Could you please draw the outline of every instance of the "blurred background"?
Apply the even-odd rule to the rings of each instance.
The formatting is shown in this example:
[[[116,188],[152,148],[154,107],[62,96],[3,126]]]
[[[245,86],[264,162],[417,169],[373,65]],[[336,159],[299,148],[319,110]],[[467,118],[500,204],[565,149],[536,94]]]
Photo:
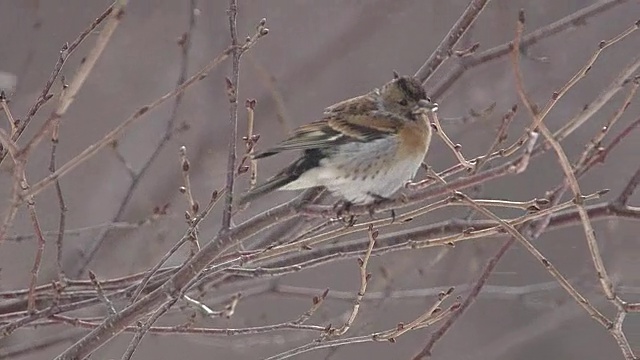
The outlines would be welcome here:
[[[245,98],[257,99],[255,132],[260,134],[259,149],[276,143],[294,127],[317,119],[323,108],[339,100],[361,94],[391,79],[393,69],[402,74],[414,74],[468,5],[468,0],[355,0],[349,1],[239,0],[238,25],[240,39],[253,34],[260,19],[265,17],[270,33],[242,58],[239,92],[239,135],[246,134]],[[186,201],[177,189],[182,183],[178,150],[184,144],[190,160],[193,195],[204,206],[213,190],[223,188],[230,126],[224,78],[232,72],[228,60],[184,94],[171,137],[132,192],[131,200],[122,205],[132,183],[128,166],[136,173],[145,165],[165,133],[173,101],[155,109],[122,136],[116,146],[104,149],[60,180],[67,208],[66,226],[68,230],[116,222],[133,224],[153,218],[154,208],[168,206],[166,214],[148,224],[107,232],[99,228],[65,236],[62,268],[72,279],[83,268],[93,270],[102,280],[147,270],[184,234]],[[513,246],[489,281],[496,291],[484,293],[434,348],[433,359],[623,359],[614,339],[555,284],[543,267],[521,247]],[[123,20],[61,124],[57,157],[59,165],[65,163],[143,106],[174,88],[180,72],[181,50],[178,41],[189,26],[189,1],[130,0]],[[108,0],[0,1],[0,71],[16,83],[7,94],[14,117],[22,119],[42,90],[65,42],[71,42],[110,4]],[[437,100],[445,129],[468,158],[484,154],[494,139],[503,114],[519,102],[508,56],[469,70]],[[529,48],[521,61],[526,87],[532,99],[541,105],[588,61],[600,41],[617,35],[640,18],[640,2],[622,1],[615,7]],[[462,243],[454,248],[405,251],[374,258],[369,267],[374,279],[368,291],[379,292],[461,285],[458,295],[465,295],[462,285],[472,284],[480,270],[504,241],[496,237]],[[317,334],[291,331],[231,337],[147,334],[133,358],[142,359],[260,359],[311,341]],[[526,34],[595,3],[587,0],[493,0],[461,41],[461,50],[479,42],[480,52],[514,39],[518,9],[526,10]],[[535,244],[584,295],[611,317],[614,313],[598,286],[582,228],[578,225],[545,233]],[[638,301],[640,293],[638,223],[611,219],[594,223],[605,264],[625,300]],[[553,130],[562,126],[607,87],[640,50],[640,33],[604,51],[589,74],[559,102],[545,122]],[[311,306],[310,296],[270,293],[241,300],[232,319],[209,320],[202,325],[214,327],[243,327],[270,324],[294,319]],[[523,201],[542,196],[561,182],[564,176],[553,153],[534,159],[525,173],[487,183],[478,197]],[[200,0],[188,61],[191,75],[230,45],[226,0]],[[609,187],[609,199],[615,197],[638,167],[640,133],[632,132],[607,159],[579,182],[585,194]],[[434,302],[435,296],[366,301],[351,334],[367,334],[412,320]],[[428,328],[402,335],[396,343],[368,343],[306,353],[303,359],[408,359],[423,347],[431,334]],[[41,349],[14,353],[13,359],[48,359],[63,351],[87,331],[67,325],[21,330],[0,341],[0,356],[51,337],[60,341]],[[357,263],[349,259],[276,279],[278,285],[356,293],[359,283]],[[5,241],[0,250],[0,291],[27,288],[36,245],[35,239]],[[624,90],[562,144],[570,158],[575,160],[589,140],[624,101]],[[43,230],[56,231],[60,209],[53,186],[35,198]],[[50,143],[44,140],[30,158],[26,175],[32,184],[49,174]],[[351,301],[328,299],[311,323],[341,323],[340,315],[351,308]],[[435,139],[426,160],[437,172],[455,164],[455,158],[442,142]],[[49,235],[39,285],[57,279],[55,235]],[[237,223],[292,197],[295,193],[281,192],[269,195],[233,219]],[[127,332],[94,353],[96,359],[120,358],[132,335]],[[66,63],[62,73],[69,80],[97,37],[92,34]],[[53,99],[40,111],[18,144],[23,145],[46,119],[61,88],[56,81]],[[221,212],[218,205],[200,227],[200,239],[208,240],[219,231]],[[412,227],[467,215],[469,211],[459,207],[420,218]],[[5,209],[11,195],[10,162],[5,160],[0,171],[0,198]],[[635,349],[640,350],[640,318],[630,314],[625,323],[625,331]],[[258,178],[264,180],[291,159],[285,156],[260,162]],[[25,207],[20,209],[10,235],[34,233]],[[510,129],[508,143],[516,139],[531,120],[522,106]],[[640,107],[635,99],[620,120],[618,131],[639,117]],[[453,56],[426,85],[427,91],[461,61]],[[83,259],[102,236],[104,241],[86,267]],[[247,175],[237,181],[236,194],[248,188]],[[188,246],[169,262],[178,265],[188,253]],[[547,290],[511,294],[536,284]],[[243,290],[233,288],[210,295],[216,297]],[[492,111],[481,117],[469,116],[494,106]],[[238,138],[240,155],[245,144]]]

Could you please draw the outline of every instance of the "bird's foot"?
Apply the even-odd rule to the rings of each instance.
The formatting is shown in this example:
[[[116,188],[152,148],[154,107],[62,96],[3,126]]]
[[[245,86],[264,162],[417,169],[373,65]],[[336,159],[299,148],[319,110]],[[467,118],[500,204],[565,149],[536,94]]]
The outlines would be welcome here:
[[[342,221],[346,224],[346,228],[354,225],[356,221],[355,215],[349,213],[353,205],[350,201],[344,200],[340,200],[334,204],[333,208],[336,214],[338,220]]]
[[[375,200],[368,205],[367,206],[369,214],[369,216],[373,219],[375,219],[374,214],[380,204],[387,200],[388,200],[388,198],[372,193],[368,193],[368,195],[372,197]],[[391,223],[394,223],[396,215],[395,214],[395,210],[392,209],[390,210],[391,214]]]
[[[338,201],[333,205],[333,210],[334,210],[338,218],[342,217],[345,215],[349,215],[349,213],[353,205],[352,203],[346,200],[343,199]]]

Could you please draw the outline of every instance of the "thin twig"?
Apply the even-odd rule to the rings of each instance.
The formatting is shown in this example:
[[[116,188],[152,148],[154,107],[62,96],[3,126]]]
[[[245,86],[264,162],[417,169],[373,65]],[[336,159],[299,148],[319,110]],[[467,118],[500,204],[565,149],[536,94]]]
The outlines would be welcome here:
[[[127,2],[127,0],[117,0],[114,4],[111,12],[108,16],[105,24],[98,36],[95,44],[81,63],[70,83],[66,87],[55,108],[49,117],[33,137],[20,151],[20,156],[28,157],[31,152],[44,137],[54,124],[65,115],[69,107],[74,101],[76,96],[82,87],[110,40],[112,36],[122,19]]]
[[[201,272],[210,262],[224,251],[236,244],[238,239],[249,236],[258,231],[255,226],[272,220],[271,217],[274,212],[284,212],[281,221],[295,216],[302,205],[297,198],[287,203],[269,210],[264,214],[259,215],[249,221],[245,226],[232,229],[227,233],[219,234],[206,244],[200,252],[186,262],[168,281],[148,295],[127,307],[114,316],[108,318],[100,325],[72,346],[67,349],[55,359],[60,360],[69,360],[86,356],[121,332],[138,317],[140,313],[147,313],[158,306],[164,304],[168,294],[177,300],[180,294]],[[223,265],[229,267],[238,264],[242,258],[232,261],[228,261]]]
[[[637,360],[638,358],[635,354],[633,348],[629,342],[623,330],[623,323],[625,319],[628,312],[625,302],[618,298],[615,298],[613,302],[617,309],[617,313],[615,317],[613,322],[613,326],[609,329],[609,333],[613,336],[622,352],[625,359],[628,360]]]
[[[326,298],[330,290],[326,288],[320,296],[314,296],[312,300],[312,306],[304,313],[299,316],[296,320],[292,321],[292,324],[297,324],[295,325],[303,324],[310,319],[313,314],[318,310]]]
[[[590,314],[592,318],[607,328],[613,324],[605,316],[589,303],[589,301],[580,294],[553,265],[550,261],[543,256],[517,229],[484,207],[477,204],[472,199],[461,193],[456,194],[465,202],[487,217],[499,223],[507,233],[513,237],[543,265],[547,270],[569,294],[572,298]]]
[[[112,222],[78,228],[72,229],[64,230],[63,235],[68,236],[78,236],[84,233],[107,228],[114,230],[127,230],[136,229],[149,224],[153,222],[157,216],[155,213],[154,216],[148,219],[134,223],[124,222]],[[20,242],[36,238],[36,234],[19,234],[6,237],[7,242],[8,241]],[[59,235],[59,230],[51,230],[49,231],[43,231],[43,236]]]
[[[249,53],[246,57],[246,59],[253,68],[256,75],[257,75],[258,79],[262,81],[263,86],[267,89],[276,108],[276,117],[281,126],[283,133],[288,133],[294,126],[286,106],[282,93],[276,84],[275,77],[270,73],[266,67],[262,65],[256,57]]]
[[[144,332],[159,334],[201,334],[205,335],[226,337],[238,335],[245,335],[260,334],[284,330],[301,331],[299,330],[318,332],[322,333],[326,331],[326,327],[316,325],[298,324],[291,322],[285,322],[283,323],[261,326],[238,328],[219,328],[179,326],[152,326]],[[50,318],[55,322],[49,322],[49,324],[56,323],[63,323],[82,328],[93,329],[99,326],[98,322],[58,315],[54,315]],[[139,333],[142,323],[138,322],[137,326],[129,326],[123,331]]]
[[[480,13],[486,6],[490,0],[472,0],[463,13],[452,27],[448,33],[435,50],[420,68],[414,76],[424,83],[439,67],[453,53],[453,49],[468,29],[475,21],[478,17]]]
[[[237,25],[237,17],[238,7],[237,0],[229,0],[228,17],[232,51],[232,74],[230,78],[226,78],[226,84],[227,96],[230,104],[229,109],[230,114],[229,121],[230,128],[228,150],[225,192],[225,201],[223,211],[222,224],[221,231],[226,231],[230,228],[233,209],[233,192],[235,176],[236,158],[236,148],[238,120],[238,92],[241,51],[239,47]]]
[[[636,190],[640,182],[640,167],[639,167],[625,186],[618,197],[614,200],[613,204],[616,206],[621,208],[627,205],[628,201],[631,196]]]
[[[462,166],[470,170],[474,168],[475,166],[465,159],[461,152],[461,144],[454,144],[446,134],[443,129],[439,121],[437,113],[435,111],[431,111],[426,114],[433,125],[434,131],[445,143],[452,151]]]
[[[580,305],[591,315],[591,317],[605,327],[616,340],[626,360],[636,360],[636,357],[622,330],[622,322],[626,313],[618,298],[611,299],[615,304],[619,304],[619,310],[614,323],[603,315],[583,296],[574,289],[570,284],[561,274],[531,243],[514,228],[509,225],[487,209],[476,204],[469,198],[464,195],[460,194],[465,202],[467,202],[485,215],[499,222],[509,234],[513,236],[536,258],[574,299]]]
[[[564,125],[554,133],[554,137],[559,141],[561,141],[580,127],[583,123],[592,118],[595,113],[608,103],[611,98],[627,84],[629,80],[640,67],[640,55],[631,60],[608,86],[602,91],[598,97],[589,103],[589,106],[584,108]],[[638,29],[640,21],[632,26],[610,40],[600,42],[597,50],[592,57],[589,62],[576,76],[581,75],[584,77],[597,57],[604,49],[618,42]]]
[[[536,116],[532,116],[532,124],[528,127],[534,131],[544,120],[560,99],[582,79],[586,76],[601,53],[607,48],[622,40],[638,29],[640,21],[635,24],[613,38],[607,41],[600,41],[598,48],[584,66],[574,74],[572,78],[563,85],[560,90],[554,91],[550,99],[540,112],[523,92],[525,105],[530,113],[535,110]],[[524,27],[524,12],[520,14],[518,25],[516,33],[516,39],[511,42],[511,58],[514,69],[519,69],[520,44]],[[619,76],[612,86],[614,88],[606,92],[606,96],[602,96],[598,99],[609,99],[616,92],[620,89],[620,85],[613,86],[618,83],[622,84],[626,79]],[[622,72],[624,73],[640,67],[640,57],[638,57]],[[562,129],[558,132],[557,141],[562,138],[575,129],[575,127],[571,129]],[[570,123],[576,124],[578,120],[584,122],[589,118],[583,112]],[[521,75],[516,74],[516,86],[521,93],[523,91]],[[524,139],[521,137],[515,144],[519,143]],[[602,105],[607,101],[603,100]]]
[[[186,150],[186,146],[181,146],[179,149],[180,160],[181,164],[181,169],[183,180],[183,186],[179,187],[179,191],[185,195],[188,203],[188,210],[186,214],[189,221],[198,215],[199,205],[197,201],[195,201],[192,194],[191,185],[189,174],[190,168],[190,163],[187,156]]]
[[[215,191],[214,191],[206,208],[194,218],[191,221],[189,227],[183,236],[152,268],[148,270],[131,297],[130,303],[132,304],[136,301],[151,279],[168,259],[191,237],[192,232],[194,232],[199,224],[209,213],[213,208],[222,195]]]
[[[0,246],[5,239],[8,231],[11,226],[12,226],[21,203],[21,196],[24,191],[22,184],[24,177],[24,161],[17,157],[18,148],[14,141],[11,140],[10,136],[4,129],[0,128],[0,142],[11,158],[13,162],[12,176],[11,197],[8,209],[7,209],[1,226],[0,227]]]
[[[556,101],[564,94],[587,73],[601,51],[608,46],[618,41],[636,29],[632,27],[608,42],[601,42],[598,50],[592,57],[584,68],[579,72],[559,91],[555,93],[551,101],[545,108],[541,114],[538,114],[533,107],[525,92],[521,73],[519,65],[519,47],[520,37],[524,24],[524,13],[522,10],[519,15],[518,28],[516,39],[514,42],[513,61],[513,66],[516,79],[517,92],[523,102],[529,111],[533,119],[533,126],[537,127],[555,151],[570,188],[574,195],[574,201],[580,215],[588,245],[597,275],[607,299],[611,300],[615,298],[612,282],[604,266],[602,258],[599,251],[594,231],[584,205],[584,199],[571,165],[560,143],[556,140],[543,122],[543,119]]]
[[[111,5],[100,15],[84,30],[80,34],[71,44],[64,44],[60,52],[59,57],[41,93],[29,110],[27,114],[17,127],[15,134],[12,134],[11,141],[17,141],[41,107],[54,95],[48,93],[56,80],[66,61],[76,48],[110,15],[114,7],[115,3]],[[0,164],[8,153],[5,147],[0,152]]]
[[[64,275],[62,263],[64,237],[66,222],[66,215],[67,209],[63,195],[59,179],[56,179],[55,186],[56,194],[59,206],[59,220],[56,241],[56,264],[58,279],[61,280],[65,277]],[[51,137],[51,151],[49,168],[49,172],[52,173],[56,171],[56,152],[59,141],[59,122],[55,122]]]
[[[525,148],[520,157],[505,167],[505,163],[499,167],[504,171],[515,173],[521,173],[528,163],[532,154],[533,147],[536,143],[538,138],[537,133],[529,131],[517,142],[512,145],[508,148],[504,148],[493,152],[489,157],[485,159],[485,155],[474,158],[467,162],[474,165],[480,161],[485,162],[498,158],[502,158],[510,156],[523,147]],[[416,191],[425,189],[435,182],[439,182],[440,184],[447,185],[445,178],[450,177],[464,170],[469,169],[459,163],[439,173],[437,173],[428,167],[428,178],[417,182],[410,182],[405,185],[406,188]],[[473,172],[468,176],[472,178],[479,176],[477,172]],[[485,172],[485,174],[496,171],[496,168]],[[481,183],[477,182],[471,186]],[[484,178],[486,175],[480,176]],[[487,181],[488,179],[482,180]]]
[[[399,234],[379,239],[377,248],[384,247],[388,249],[391,244],[391,251],[405,250],[414,251],[415,247],[420,247],[418,241],[425,238],[431,238],[439,236],[444,233],[461,233],[472,227],[479,230],[495,226],[495,222],[479,221],[470,221],[464,222],[454,221],[434,224],[423,229],[417,229],[405,234]],[[589,215],[593,220],[616,218],[623,219],[640,219],[640,211],[629,208],[621,209],[613,206],[609,203],[600,203],[588,207]],[[355,243],[335,248],[336,254],[332,259],[347,259],[362,256],[367,246],[367,241],[360,246]],[[579,221],[579,217],[574,209],[553,215],[549,225],[551,229],[572,225]],[[54,309],[55,313],[67,311],[91,304],[96,305],[94,301],[83,301],[77,304],[63,305]],[[27,322],[22,321],[1,330],[9,331],[23,325],[53,313],[49,311],[44,311],[36,317],[31,317]],[[114,284],[108,286],[115,286],[124,281],[139,279],[140,274],[106,282],[103,284]],[[317,254],[310,254],[312,258],[321,257],[320,261],[313,262],[318,265],[331,261],[331,257],[316,251]],[[159,275],[158,279],[162,279],[174,273],[172,268],[162,269],[163,273]],[[393,246],[404,239],[405,243],[404,247]],[[87,281],[70,281],[70,284],[83,284]],[[383,249],[376,254],[383,254],[390,251]],[[285,262],[295,263],[296,259],[284,260]],[[122,296],[123,292],[117,292],[112,296]],[[51,285],[45,285],[38,288],[46,289]],[[565,208],[574,206],[570,201]],[[499,232],[492,235],[501,236]],[[305,265],[299,268],[306,268]]]
[[[224,309],[219,311],[215,311],[210,308],[206,305],[201,302],[194,299],[186,295],[183,296],[183,299],[191,306],[196,308],[206,316],[210,318],[221,317],[229,318],[233,315],[241,297],[241,293],[237,293],[232,296],[229,302]]]
[[[12,139],[18,131],[18,124],[14,118],[8,106],[5,92],[4,91],[0,91],[0,106],[5,114],[9,123],[10,135]]]
[[[471,292],[462,303],[460,307],[431,337],[425,346],[413,359],[419,359],[425,356],[429,356],[433,347],[438,340],[443,337],[456,320],[465,312],[476,299],[481,290],[486,290],[486,282],[500,260],[515,241],[515,238],[512,236],[502,245],[498,251],[489,261],[486,265],[479,278],[475,283]],[[549,221],[545,222],[545,218],[530,223],[529,228],[534,224],[543,222],[545,228],[549,225]],[[527,148],[528,154],[530,154],[535,144],[535,139]],[[556,197],[552,206],[557,206],[560,197]],[[538,227],[538,232],[534,238],[540,235],[543,227]],[[550,212],[545,216],[548,218],[552,217],[554,213]],[[476,200],[475,204],[479,204]],[[534,139],[537,137],[531,137]]]
[[[61,177],[91,157],[118,137],[123,131],[143,117],[147,113],[172,98],[183,92],[194,84],[204,79],[209,72],[227,58],[233,49],[229,47],[186,81],[180,86],[147,105],[141,107],[122,123],[106,135],[100,140],[90,146],[82,152],[59,168],[55,173],[51,174],[32,186],[30,190],[24,196],[36,195],[49,186],[57,179]],[[260,37],[265,36],[259,32],[241,47],[245,50],[253,46]]]
[[[506,139],[508,129],[517,111],[517,105],[514,105],[502,118],[502,120],[496,136],[492,144],[487,151],[484,156],[479,157],[475,164],[474,168],[471,173],[476,173],[484,166],[491,156]]]
[[[166,145],[170,142],[175,132],[175,127],[183,97],[183,92],[178,92],[175,96],[170,115],[167,121],[164,134],[149,157],[138,171],[134,171],[128,164],[127,160],[122,157],[122,162],[132,176],[130,183],[116,213],[112,219],[112,222],[118,222],[122,221],[127,207],[132,198],[134,193],[141,181]],[[196,25],[198,11],[196,0],[190,0],[189,15],[189,25],[187,30],[181,37],[178,43],[181,50],[181,57],[178,78],[176,84],[176,88],[180,87],[187,79],[189,59],[193,35]],[[105,229],[90,246],[82,260],[81,266],[79,266],[76,275],[82,274],[102,245],[104,241],[110,233],[110,229]],[[114,146],[115,155],[121,157],[121,155]]]
[[[640,118],[639,117],[621,131],[618,135],[616,135],[609,145],[598,151],[598,154],[592,158],[590,160],[587,165],[578,171],[578,175],[585,172],[589,170],[594,166],[599,163],[603,163],[610,152],[620,144],[622,140],[626,138],[632,131],[640,125]]]
[[[411,193],[409,195],[381,201],[375,209],[378,211],[403,208],[412,205],[421,204],[426,200],[440,196],[450,194],[452,190],[457,190],[469,187],[511,174],[519,174],[525,169],[529,162],[532,149],[529,149],[528,145],[536,145],[537,133],[533,132],[529,132],[520,147],[525,146],[525,150],[521,156],[511,161],[487,170],[482,171],[476,174],[454,180],[438,186],[430,186],[430,180],[425,183],[414,184],[409,188],[419,190]],[[332,218],[336,218],[336,212],[334,207],[326,205],[307,204],[303,209],[304,215],[313,217]],[[371,208],[366,206],[355,205],[350,208],[349,213],[353,215],[368,214]],[[465,169],[461,164],[451,168]]]
[[[329,332],[328,335],[332,337],[338,337],[343,335],[350,329],[358,314],[361,303],[366,291],[367,285],[371,277],[371,273],[367,273],[367,267],[376,239],[378,236],[378,231],[373,229],[373,226],[369,226],[368,233],[369,241],[369,245],[363,258],[358,260],[358,264],[360,273],[360,287],[353,305],[352,311],[347,320],[341,327]]]
[[[481,273],[480,277],[476,280],[474,285],[470,292],[461,303],[459,308],[455,310],[451,316],[431,335],[427,343],[420,352],[413,357],[413,360],[417,360],[430,355],[433,347],[448,331],[451,327],[469,307],[473,304],[488,280],[493,271],[500,260],[514,242],[515,238],[512,237],[504,242],[498,251],[487,263]]]
[[[190,164],[187,155],[185,146],[181,146],[179,150],[180,155],[182,178],[183,176],[183,185],[178,190],[186,196],[188,205],[188,209],[185,213],[185,217],[188,223],[190,223],[198,216],[199,208],[199,203],[193,198],[189,173],[190,169]],[[190,256],[192,256],[200,250],[200,246],[197,235],[198,230],[195,226],[189,233],[187,238],[191,245],[191,249]],[[218,196],[217,192],[215,192],[215,199],[217,200]],[[212,197],[210,203],[216,201]]]
[[[237,242],[242,241],[240,239],[236,238],[235,237],[234,241],[239,241]],[[273,212],[272,214],[277,214],[277,212]],[[278,221],[280,220],[275,220]],[[292,218],[291,216],[290,218]],[[285,214],[286,216],[286,213]],[[197,271],[197,268],[196,269]]]
[[[27,207],[30,215],[30,219],[36,235],[38,239],[34,261],[31,271],[31,278],[29,286],[28,307],[28,312],[32,313],[36,310],[35,295],[35,289],[37,284],[38,276],[42,262],[46,241],[42,233],[33,198],[30,198],[27,202]],[[26,185],[26,178],[23,183]]]
[[[440,320],[446,315],[448,318],[447,322],[459,311],[460,305],[455,303],[449,310],[449,312],[443,312],[440,306],[453,292],[455,288],[451,287],[444,291],[439,293],[437,300],[433,305],[420,316],[408,324],[399,324],[395,331],[384,334],[377,335],[375,340],[386,340],[394,342],[396,338],[412,330],[428,326]]]
[[[247,136],[246,141],[248,153],[247,155],[250,156],[254,153],[254,146],[256,142],[259,137],[254,135],[254,124],[256,101],[255,99],[247,99],[246,103],[245,103],[247,111]],[[254,188],[257,183],[257,160],[251,158],[250,161],[249,171],[250,177],[250,188]]]
[[[590,141],[587,145],[580,158],[574,167],[576,173],[580,172],[581,168],[587,165],[590,159],[598,155],[598,150],[600,149],[601,143],[605,136],[610,132],[612,127],[620,118],[624,112],[630,105],[632,100],[640,86],[640,77],[636,77],[632,82],[632,86],[623,103],[616,111],[613,115]]]
[[[90,279],[96,290],[97,297],[100,299],[107,309],[109,315],[113,315],[117,313],[117,312],[113,304],[105,295],[101,285],[96,276],[92,271],[88,271]]]
[[[486,285],[482,288],[480,296],[486,299],[499,300],[513,300],[528,296],[540,296],[544,293],[549,293],[560,288],[560,285],[555,281],[547,281],[539,283],[530,283],[521,286],[499,285]],[[413,287],[405,290],[377,291],[376,292],[368,291],[362,301],[377,301],[387,299],[397,300],[404,299],[420,299],[445,293],[451,288],[454,287],[457,293],[466,293],[471,291],[473,286],[466,282],[451,286],[439,286],[424,288]],[[301,297],[307,297],[316,294],[322,290],[317,288],[280,284],[282,283],[278,283],[273,286],[255,286],[261,291],[256,291],[257,294],[269,293],[270,294],[278,294],[283,296],[296,298]],[[351,302],[356,295],[354,291],[347,291],[331,290],[326,297],[333,300],[339,300]],[[628,289],[624,293],[632,294],[636,294],[640,293],[640,289],[634,287],[634,289]]]
[[[603,0],[577,11],[546,26],[540,28],[524,36],[521,42],[521,49],[527,48],[546,38],[576,27],[581,24],[585,24],[587,19],[611,9],[618,5],[630,1],[628,0]],[[439,82],[435,86],[431,87],[431,97],[436,100],[440,99],[449,88],[467,71],[475,67],[489,62],[510,54],[512,50],[512,42],[510,41],[485,51],[462,58],[459,65],[451,71]]]
[[[129,344],[126,350],[121,359],[124,360],[129,360],[139,345],[144,336],[149,330],[154,323],[178,300],[176,299],[170,299],[157,309],[152,314],[144,323],[138,323],[138,329]]]
[[[78,339],[85,331],[80,329],[73,329],[69,331],[58,332],[54,335],[48,336],[41,336],[37,339],[27,342],[5,347],[0,351],[0,358],[9,359],[24,357],[33,353],[45,350],[54,346],[67,345]]]
[[[375,342],[385,340],[395,342],[393,335],[402,332],[402,326],[397,326],[394,328],[366,335],[343,338],[325,341],[314,341],[267,358],[264,360],[279,360],[292,358],[311,351],[327,348],[335,348],[341,346],[369,342]],[[452,311],[455,311],[455,305],[444,311],[432,311],[438,306],[433,306],[423,313],[415,320],[410,323],[412,325],[411,330],[413,330],[428,326],[450,315]],[[442,303],[438,299],[437,304]],[[441,296],[446,298],[447,295]]]
[[[412,251],[429,247],[449,247],[454,246],[460,242],[481,239],[495,238],[504,236],[499,224],[491,221],[466,221],[457,220],[444,222],[400,232],[393,233],[378,239],[376,248],[371,252],[374,257],[398,251]],[[342,241],[338,243],[314,248],[301,253],[293,250],[267,261],[261,256],[256,256],[246,262],[251,263],[258,261],[259,266],[252,274],[251,269],[240,272],[236,270],[230,272],[239,273],[243,276],[260,277],[280,276],[327,264],[334,261],[355,258],[363,255],[367,247],[366,238],[350,241]],[[506,221],[511,225],[516,226],[550,217],[548,226],[555,228],[570,226],[579,222],[579,216],[576,211],[565,211],[575,205],[571,201],[556,205],[534,213]],[[610,203],[589,206],[589,215],[595,220],[604,219],[610,217],[636,219],[640,214],[640,210],[634,209],[616,210]],[[591,198],[596,198],[600,195],[595,193]],[[617,214],[610,215],[612,210]]]

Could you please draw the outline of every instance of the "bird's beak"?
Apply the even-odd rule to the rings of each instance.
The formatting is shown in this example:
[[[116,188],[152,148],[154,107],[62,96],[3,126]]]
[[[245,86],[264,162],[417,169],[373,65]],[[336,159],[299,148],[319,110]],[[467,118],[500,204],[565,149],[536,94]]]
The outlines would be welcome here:
[[[438,110],[438,104],[429,100],[419,100],[418,103],[418,107],[435,112],[436,111]]]

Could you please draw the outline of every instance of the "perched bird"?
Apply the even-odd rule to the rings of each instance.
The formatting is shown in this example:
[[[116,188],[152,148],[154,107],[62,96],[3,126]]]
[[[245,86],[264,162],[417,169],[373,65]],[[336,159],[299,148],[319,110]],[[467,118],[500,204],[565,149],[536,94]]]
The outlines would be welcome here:
[[[432,134],[430,125],[425,115],[429,111],[437,111],[437,104],[430,102],[419,80],[408,76],[401,77],[394,73],[394,78],[380,89],[375,89],[366,94],[337,103],[325,109],[322,119],[297,128],[289,138],[271,148],[255,154],[254,159],[265,158],[288,150],[302,150],[302,156],[264,183],[257,186],[240,198],[239,204],[243,204],[274,190],[296,190],[324,186],[333,194],[349,204],[370,204],[391,196],[416,174],[427,152]]]

